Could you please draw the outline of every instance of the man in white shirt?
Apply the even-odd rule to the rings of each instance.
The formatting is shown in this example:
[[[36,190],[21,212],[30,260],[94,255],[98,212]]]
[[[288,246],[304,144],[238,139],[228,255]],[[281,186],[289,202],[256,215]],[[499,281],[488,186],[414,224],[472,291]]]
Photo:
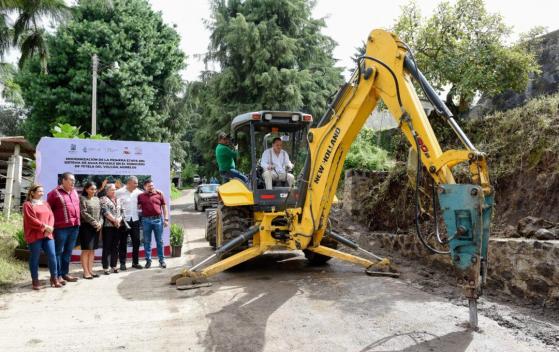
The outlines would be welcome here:
[[[127,270],[126,266],[127,248],[127,239],[129,234],[130,236],[132,244],[132,250],[133,268],[140,269],[144,268],[139,263],[140,231],[140,225],[138,207],[138,195],[143,193],[138,187],[138,180],[136,176],[130,176],[127,181],[126,186],[121,188],[116,191],[117,198],[121,199],[122,205],[124,208],[124,220],[128,225],[122,226],[120,234],[119,257],[121,270]]]
[[[272,184],[273,180],[287,181],[290,188],[293,185],[295,178],[289,171],[293,168],[293,164],[290,161],[288,153],[282,149],[282,141],[280,137],[273,138],[272,147],[265,150],[261,159],[261,165],[263,169],[263,176],[267,190],[271,190],[273,188]]]

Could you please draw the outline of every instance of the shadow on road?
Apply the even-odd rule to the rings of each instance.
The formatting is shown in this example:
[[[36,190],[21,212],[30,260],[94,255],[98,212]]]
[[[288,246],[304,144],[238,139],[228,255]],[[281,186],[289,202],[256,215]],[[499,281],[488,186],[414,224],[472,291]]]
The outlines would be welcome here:
[[[208,321],[207,330],[199,335],[199,341],[207,351],[217,351],[230,350],[233,345],[237,351],[263,351],[266,341],[266,330],[270,316],[295,296],[304,295],[303,302],[326,302],[326,306],[341,310],[350,316],[380,316],[390,311],[397,301],[425,301],[425,294],[406,294],[399,281],[389,278],[369,277],[365,275],[360,267],[334,260],[329,265],[311,266],[300,252],[289,252],[285,251],[265,254],[211,278],[212,286],[196,290],[180,291],[169,285],[170,276],[179,272],[181,268],[143,270],[132,272],[122,279],[118,287],[119,294],[127,300],[165,300],[167,305],[176,307],[186,304],[202,305],[208,307],[205,317]],[[187,246],[184,252],[192,257],[192,263],[197,263],[213,252],[208,246],[201,247],[193,242],[204,241],[198,233],[188,238],[189,229],[203,229],[206,221],[203,213],[187,211],[174,217],[174,222],[183,225],[187,230]],[[311,304],[304,304],[288,315],[297,316],[313,316],[321,313],[320,308]],[[283,311],[279,314],[287,314],[287,311]]]
[[[468,347],[473,339],[473,334],[471,330],[463,330],[449,333],[440,337],[434,334],[423,331],[415,331],[407,333],[396,334],[377,340],[360,351],[361,352],[429,352],[434,351],[457,352],[464,352]],[[395,345],[408,345],[410,341],[414,344],[402,349],[387,349],[387,347]]]
[[[189,300],[197,300],[187,304],[204,304],[210,308],[205,318],[209,321],[207,331],[198,338],[207,351],[216,351],[229,350],[231,346],[240,351],[263,351],[266,341],[266,330],[269,317],[288,301],[297,295],[304,295],[308,301],[324,301],[333,303],[335,308],[354,316],[361,316],[365,315],[380,316],[389,312],[397,301],[424,301],[424,297],[406,294],[396,288],[386,289],[382,288],[396,283],[392,278],[368,278],[359,267],[338,263],[322,266],[310,266],[304,257],[295,252],[280,252],[267,254],[211,278],[212,287],[186,291],[178,291],[168,284],[170,277],[180,269],[170,270],[155,269],[132,272],[118,286],[119,295],[130,300],[166,300],[169,305],[180,305]],[[309,305],[305,305],[297,308],[292,314],[310,316],[321,313]],[[208,247],[189,250],[195,257],[194,262],[198,261],[209,253]]]

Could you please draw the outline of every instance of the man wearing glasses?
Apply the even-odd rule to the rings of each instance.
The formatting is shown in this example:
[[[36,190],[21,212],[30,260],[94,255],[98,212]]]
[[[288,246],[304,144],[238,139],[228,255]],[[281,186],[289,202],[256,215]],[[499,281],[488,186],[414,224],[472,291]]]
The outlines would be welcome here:
[[[58,273],[60,282],[64,285],[66,281],[73,282],[79,280],[75,277],[69,275],[69,267],[72,251],[75,245],[78,236],[80,221],[80,213],[79,196],[74,188],[75,178],[73,174],[69,172],[62,173],[60,185],[47,194],[47,201],[53,212],[55,221],[54,226],[54,233],[55,245]]]

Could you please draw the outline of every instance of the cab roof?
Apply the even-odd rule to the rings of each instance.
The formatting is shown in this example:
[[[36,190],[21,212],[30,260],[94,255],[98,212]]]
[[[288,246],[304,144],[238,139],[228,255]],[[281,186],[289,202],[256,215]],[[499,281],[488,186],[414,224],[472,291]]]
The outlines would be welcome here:
[[[242,127],[249,124],[254,121],[262,125],[281,125],[290,126],[299,125],[299,126],[308,124],[312,122],[312,118],[308,121],[303,121],[303,116],[310,116],[310,115],[302,112],[294,111],[277,111],[263,110],[261,111],[249,112],[236,116],[231,123],[231,131],[233,132]],[[272,120],[267,120],[263,117],[267,114],[272,114]],[[299,115],[298,121],[292,121],[292,115]],[[255,116],[260,115],[260,119],[255,119]]]

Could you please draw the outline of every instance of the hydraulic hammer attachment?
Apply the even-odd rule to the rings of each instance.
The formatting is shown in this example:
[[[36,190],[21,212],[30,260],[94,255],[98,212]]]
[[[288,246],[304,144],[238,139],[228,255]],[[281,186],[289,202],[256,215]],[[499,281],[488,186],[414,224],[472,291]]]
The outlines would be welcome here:
[[[487,252],[491,217],[493,206],[493,194],[485,195],[480,186],[469,184],[441,184],[438,189],[440,206],[442,210],[448,234],[451,259],[454,266],[458,285],[464,288],[465,294],[469,301],[470,315],[470,326],[475,329],[477,325],[477,299],[481,294],[486,281],[487,265]]]

